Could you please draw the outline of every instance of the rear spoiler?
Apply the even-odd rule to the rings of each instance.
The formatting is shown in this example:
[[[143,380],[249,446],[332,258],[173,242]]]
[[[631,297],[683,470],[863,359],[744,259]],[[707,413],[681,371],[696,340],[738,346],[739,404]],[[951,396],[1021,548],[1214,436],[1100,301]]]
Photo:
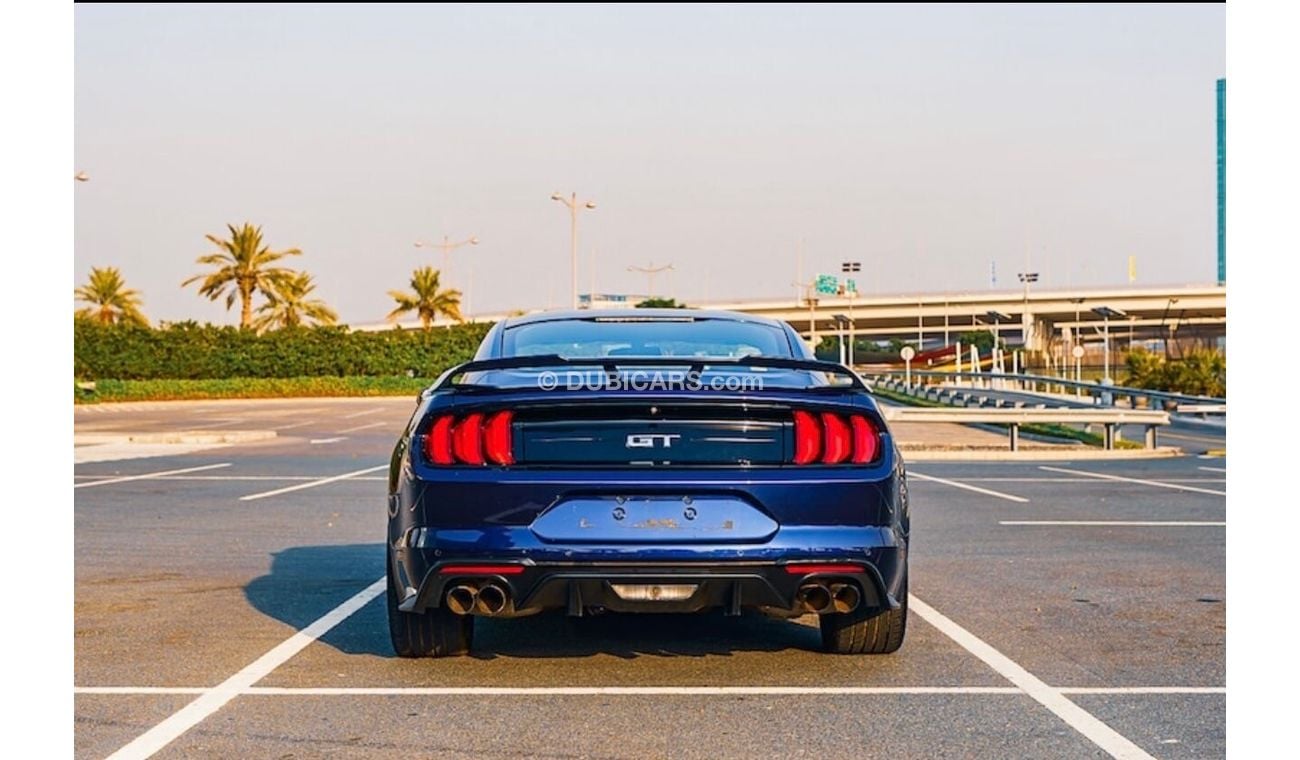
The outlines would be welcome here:
[[[527,368],[540,369],[555,367],[600,367],[609,376],[616,377],[620,367],[687,367],[688,373],[701,374],[708,367],[739,369],[754,367],[797,370],[842,375],[850,378],[852,387],[870,392],[859,376],[846,366],[837,363],[793,358],[752,356],[736,358],[662,357],[611,357],[569,358],[552,354],[548,355],[523,356],[470,361],[448,369],[430,386],[429,392],[458,384],[451,381],[459,376],[473,372]]]

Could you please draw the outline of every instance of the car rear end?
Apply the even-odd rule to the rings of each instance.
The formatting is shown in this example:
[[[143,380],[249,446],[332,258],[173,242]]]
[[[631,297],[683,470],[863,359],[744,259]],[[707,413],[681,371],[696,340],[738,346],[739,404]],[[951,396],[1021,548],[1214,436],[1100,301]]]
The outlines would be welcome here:
[[[734,616],[749,608],[786,616],[814,613],[846,623],[904,609],[909,517],[903,466],[880,412],[860,382],[828,382],[829,375],[846,370],[797,358],[729,360],[715,364],[664,358],[602,358],[595,368],[560,357],[477,362],[459,372],[469,383],[445,382],[423,398],[394,456],[389,511],[391,593],[400,614],[514,617],[555,609],[577,616],[601,612],[697,612],[714,608]]]

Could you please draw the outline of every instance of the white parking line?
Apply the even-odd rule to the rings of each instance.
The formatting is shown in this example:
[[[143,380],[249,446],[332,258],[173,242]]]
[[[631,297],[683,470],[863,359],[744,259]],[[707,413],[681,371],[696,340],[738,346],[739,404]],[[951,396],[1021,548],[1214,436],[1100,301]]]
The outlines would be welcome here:
[[[111,478],[80,483],[74,483],[74,488],[84,488],[139,480],[159,478],[165,476],[216,469],[231,466],[231,462],[216,464],[136,475]]]
[[[390,423],[382,422],[374,422],[337,431],[340,433],[349,433],[388,425]]]
[[[986,489],[955,481],[926,475],[913,471],[909,471],[907,476],[917,478],[923,481],[930,481],[944,484],[958,488],[988,495],[1019,503],[1028,503],[1029,499],[1022,497],[993,490]]]
[[[109,756],[109,760],[133,760],[148,758],[233,699],[384,592],[386,579],[382,577],[308,626],[292,636],[217,686],[205,691],[193,701]]]
[[[909,595],[909,605],[918,615],[1019,688],[1025,693],[1115,758],[1153,760],[1149,754],[1094,716],[1065,697],[1060,690],[1049,686],[1003,654],[916,597]]]
[[[780,686],[631,686],[551,687],[262,687],[252,686],[240,691],[240,695],[261,696],[490,696],[646,695],[651,696],[702,695],[954,695],[986,695],[1023,694],[1019,687],[962,686],[830,687]],[[1063,694],[1112,695],[1189,695],[1226,694],[1226,687],[1161,687],[1062,687],[1055,689]],[[100,686],[96,687],[74,687],[74,694],[99,695],[165,695],[201,694],[210,690],[205,687],[142,687]]]
[[[118,687],[108,686],[106,687],[74,687],[74,694],[101,695],[145,695],[202,694],[210,689],[203,687]]]
[[[1100,521],[1068,520],[1020,521],[999,521],[999,525],[1010,526],[1097,526],[1104,527],[1108,526],[1123,527],[1225,527],[1227,522],[1205,521]]]
[[[1181,695],[1226,694],[1226,687],[1083,687],[1064,687],[1056,690],[1064,694],[1130,695],[1157,695],[1164,694]]]
[[[1197,469],[1203,471],[1211,472],[1226,473],[1226,468],[1207,467],[1203,466],[1198,466]]]
[[[741,695],[881,695],[904,694],[1019,694],[1020,690],[1013,687],[827,687],[776,686],[595,686],[587,687],[344,687],[252,687],[246,693],[250,695],[285,696],[377,696],[400,695],[441,696],[573,696],[595,695],[618,696]]]
[[[964,481],[970,483],[1080,483],[1098,484],[1095,479],[1083,477],[964,477]],[[1186,478],[1165,478],[1160,482],[1175,483],[1223,483],[1227,481],[1223,478],[1199,477],[1190,477]]]
[[[337,437],[333,437],[317,439],[312,439],[308,442],[313,445],[333,443],[342,441],[347,439],[346,436],[341,436]]]
[[[312,488],[374,472],[387,469],[389,465],[384,464],[377,466],[340,475],[318,479],[270,491],[253,494],[240,497],[240,501],[250,501],[300,490]]]
[[[1100,479],[1141,484],[1170,489],[1216,495],[1226,495],[1225,491],[1206,489],[1157,481],[1124,477],[1100,473],[1048,466],[1038,466],[1041,470],[1078,475]]]
[[[373,408],[371,409],[365,410],[346,415],[342,415],[340,419],[351,419],[359,417],[384,411],[384,408]]]
[[[150,479],[173,481],[274,481],[278,482],[313,481],[330,476],[300,476],[286,475],[254,476],[250,475],[240,476],[232,475],[226,476],[182,475],[174,476],[158,476]],[[385,476],[358,476],[350,479],[356,481],[387,481]],[[105,480],[111,477],[102,475],[74,475],[74,478],[86,480]]]

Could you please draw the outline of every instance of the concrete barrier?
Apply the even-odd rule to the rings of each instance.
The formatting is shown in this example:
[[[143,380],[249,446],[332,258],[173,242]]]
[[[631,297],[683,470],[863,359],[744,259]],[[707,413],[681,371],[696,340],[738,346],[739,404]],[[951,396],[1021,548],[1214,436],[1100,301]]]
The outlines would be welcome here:
[[[1143,425],[1146,429],[1146,449],[1158,449],[1157,428],[1169,424],[1169,414],[1163,411],[1143,410],[1076,408],[1048,409],[1011,408],[997,409],[956,409],[901,407],[890,407],[883,410],[889,421],[971,424],[1004,424],[1008,426],[1011,451],[1018,451],[1019,427],[1024,424],[1041,423],[1102,425],[1104,429],[1103,445],[1106,450],[1114,449],[1119,437],[1119,426],[1127,424]]]

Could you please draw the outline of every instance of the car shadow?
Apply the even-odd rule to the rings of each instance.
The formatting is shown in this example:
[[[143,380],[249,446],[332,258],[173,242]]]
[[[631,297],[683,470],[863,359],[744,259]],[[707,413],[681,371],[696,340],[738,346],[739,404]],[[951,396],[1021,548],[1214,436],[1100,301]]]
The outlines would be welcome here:
[[[818,650],[821,638],[817,628],[799,621],[776,619],[748,609],[740,616],[726,616],[717,610],[694,615],[609,613],[573,619],[560,611],[513,619],[476,618],[472,657],[485,660],[500,657],[533,658],[576,658],[606,655],[621,658],[722,656],[751,651]],[[298,629],[308,626],[384,574],[384,549],[382,544],[354,544],[346,545],[294,547],[273,554],[270,572],[245,586],[245,597],[256,610]],[[318,640],[346,654],[394,657],[389,640],[385,602],[382,594]]]

